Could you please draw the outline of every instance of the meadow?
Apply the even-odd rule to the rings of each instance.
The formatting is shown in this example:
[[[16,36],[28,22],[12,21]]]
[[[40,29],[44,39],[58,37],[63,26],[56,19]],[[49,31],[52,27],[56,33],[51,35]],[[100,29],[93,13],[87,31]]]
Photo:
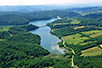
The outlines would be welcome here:
[[[10,27],[14,27],[12,26],[0,26],[0,32],[7,31],[8,31]]]
[[[84,41],[85,40],[90,38],[86,37],[81,37],[81,35],[80,34],[77,34],[73,35],[63,36],[63,38],[65,41],[66,42],[69,44],[75,44],[75,45],[79,43]]]
[[[71,24],[79,24],[81,22],[79,21],[75,19],[75,20],[72,21]]]
[[[102,48],[102,45],[99,46]]]
[[[102,35],[102,31],[100,30],[91,30],[93,31],[82,32],[80,33],[87,35],[89,35],[89,37],[94,37],[92,38]]]
[[[94,47],[84,50],[81,51],[82,53],[81,57],[82,56],[91,56],[102,55],[102,49],[98,47]]]

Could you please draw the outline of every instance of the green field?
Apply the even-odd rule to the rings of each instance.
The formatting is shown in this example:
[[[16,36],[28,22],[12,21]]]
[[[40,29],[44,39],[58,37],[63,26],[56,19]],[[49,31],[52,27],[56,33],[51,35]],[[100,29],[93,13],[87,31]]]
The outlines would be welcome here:
[[[89,36],[92,37],[96,37],[102,35],[102,32],[99,32],[99,33],[91,35]]]
[[[99,46],[102,48],[102,45]]]
[[[0,26],[0,32],[4,31],[8,31],[10,27],[14,27],[12,26]]]
[[[82,55],[80,56],[92,56],[101,55],[102,53],[102,49],[98,47],[92,47],[94,48],[90,48],[85,50],[80,51],[82,52]]]
[[[79,42],[83,42],[85,40],[90,38],[86,37],[81,37],[81,35],[79,34],[75,34],[75,35],[63,36],[63,40],[64,38],[66,43],[67,42],[69,44],[75,44],[75,45],[79,43]]]
[[[0,41],[4,41],[4,39],[0,39]]]
[[[75,21],[71,22],[71,24],[79,24],[81,22],[77,20],[73,20]]]
[[[91,30],[93,31],[82,32],[80,33],[87,35],[91,35],[102,32],[102,31],[98,30]]]
[[[81,45],[86,45],[88,43],[93,43],[91,42],[85,42],[87,43],[82,42],[78,44]]]
[[[93,31],[82,32],[80,33],[87,35],[89,35],[91,37],[96,37],[102,35],[102,31],[98,30],[91,30]]]
[[[75,29],[84,28],[86,26],[78,26],[80,27],[77,26],[73,28]]]
[[[89,43],[92,44],[90,43],[96,42],[98,41],[90,41],[92,42],[88,41],[90,42],[80,42],[79,45],[85,45]]]

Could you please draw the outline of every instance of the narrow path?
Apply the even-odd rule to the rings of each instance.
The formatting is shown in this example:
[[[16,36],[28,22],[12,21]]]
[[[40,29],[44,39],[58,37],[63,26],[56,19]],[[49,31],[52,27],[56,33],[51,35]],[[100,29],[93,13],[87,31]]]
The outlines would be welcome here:
[[[66,47],[65,42],[66,41],[62,38],[60,38],[64,41],[63,42],[64,47]]]
[[[73,56],[72,54],[72,59],[71,63],[72,63],[71,67],[74,67],[74,63],[73,59],[74,59],[75,52],[71,47],[70,49],[72,50]],[[66,41],[62,38],[60,38],[64,41],[63,42],[64,47],[66,47],[65,42]]]
[[[74,65],[73,58],[74,60],[74,55],[72,55],[72,63],[71,67],[74,67]]]
[[[72,50],[73,54],[75,54],[74,50],[71,48],[70,49]]]

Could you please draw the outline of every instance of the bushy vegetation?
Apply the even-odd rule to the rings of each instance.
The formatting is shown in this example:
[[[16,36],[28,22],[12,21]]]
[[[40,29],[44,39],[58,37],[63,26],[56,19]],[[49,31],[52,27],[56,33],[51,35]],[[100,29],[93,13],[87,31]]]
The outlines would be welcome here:
[[[74,12],[69,12],[64,10],[62,11],[54,10],[50,10],[48,11],[38,11],[26,13],[25,11],[25,13],[19,12],[11,12],[13,13],[9,12],[5,12],[7,13],[0,12],[0,25],[20,25],[27,24],[31,21],[39,20],[43,20],[47,19],[56,18],[57,16],[64,17],[68,17],[66,16],[71,17],[81,16],[79,15],[81,14]],[[66,14],[63,14],[64,13]]]
[[[50,10],[48,11],[42,11],[26,13],[16,12],[11,12],[3,13],[5,12],[0,12],[0,25],[13,25],[11,26],[0,26],[0,67],[3,68],[50,68],[48,67],[57,68],[71,68],[71,63],[72,55],[74,55],[74,64],[78,67],[81,68],[102,68],[102,64],[101,66],[102,61],[99,60],[102,60],[102,53],[101,55],[102,47],[102,34],[101,36],[102,28],[102,13],[97,13],[91,14],[80,16],[80,14],[75,12],[62,11],[54,10]],[[57,17],[58,16],[62,18],[63,19],[60,19],[48,24],[46,24],[52,28],[51,33],[59,37],[62,41],[58,43],[60,47],[65,47],[65,53],[60,55],[53,54],[49,54],[48,50],[45,49],[40,46],[40,39],[41,39],[38,35],[34,34],[28,33],[28,31],[33,30],[38,28],[37,26],[31,25],[25,25],[23,24],[27,24],[31,21],[37,20],[48,19]],[[97,47],[95,50],[91,48],[94,48]],[[75,53],[76,54],[73,54],[73,49]],[[90,36],[94,35],[96,35],[93,37]],[[99,34],[97,35],[94,34]],[[65,42],[64,44],[62,43]],[[90,9],[89,7],[88,9]],[[79,10],[81,10],[80,8]]]
[[[21,25],[19,26],[14,26],[10,27],[8,31],[6,31],[0,32],[0,39],[5,39],[1,41],[0,42],[0,67],[21,67],[26,66],[26,65],[19,63],[22,61],[27,60],[25,61],[31,60],[30,58],[40,57],[41,56],[48,55],[49,53],[49,52],[40,46],[40,37],[37,35],[29,33],[27,33],[27,31],[32,30],[37,28],[36,26],[30,25]],[[18,64],[20,65],[17,65]]]
[[[75,56],[74,61],[75,65],[76,65],[80,68],[84,68],[84,67],[88,68],[92,68],[96,67],[101,68],[102,66],[100,65],[101,63],[100,58],[101,60],[102,54],[102,50],[100,46],[102,43],[102,39],[101,41],[102,36],[101,31],[102,33],[101,23],[102,25],[101,20],[102,22],[101,15],[102,13],[94,13],[96,14],[91,14],[87,15],[77,18],[65,18],[58,20],[57,20],[53,22],[48,24],[48,26],[50,26],[52,28],[51,33],[58,36],[60,38],[62,37],[65,41],[65,43],[66,47],[64,48],[72,48],[75,52],[77,54],[73,55]],[[61,47],[65,47],[62,44],[64,43],[62,42],[59,43]],[[77,24],[73,24],[70,22],[74,22]],[[78,21],[80,22],[77,23],[76,23],[76,19]],[[91,48],[95,48],[95,49],[94,50]],[[96,63],[100,62],[99,63],[99,64]],[[69,54],[71,55],[70,52]],[[93,36],[94,34],[94,38]],[[96,48],[94,47],[98,47]]]

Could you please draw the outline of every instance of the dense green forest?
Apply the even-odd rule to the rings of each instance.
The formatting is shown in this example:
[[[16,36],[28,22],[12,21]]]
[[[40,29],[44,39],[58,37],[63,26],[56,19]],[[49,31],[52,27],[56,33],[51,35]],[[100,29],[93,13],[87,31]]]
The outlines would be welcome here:
[[[74,12],[62,11],[54,10],[50,10],[48,11],[43,11],[29,12],[30,13],[26,12],[25,13],[19,12],[5,12],[7,13],[3,12],[0,12],[0,25],[18,25],[27,24],[31,21],[40,20],[47,19],[56,18],[57,16],[64,17],[68,17],[66,16],[71,17],[81,16],[79,15],[81,14]]]
[[[40,46],[40,37],[38,35],[29,33],[26,31],[37,29],[35,28],[39,28],[38,27],[31,25],[22,25],[18,26],[20,25],[16,26],[17,25],[10,27],[8,31],[4,31],[0,32],[0,40],[1,38],[0,45],[0,67],[2,68],[17,67],[22,67],[25,65],[21,63],[21,61],[25,61],[25,60],[27,61],[32,59],[30,58],[33,58],[41,56],[48,55],[49,53],[49,52]],[[4,29],[6,27],[5,25]]]
[[[102,16],[101,18],[102,13],[92,13],[94,14],[90,14],[82,16],[78,18],[72,18],[66,17],[55,21],[51,23],[48,23],[48,26],[50,26],[52,30],[51,29],[51,33],[57,36],[61,39],[63,38],[65,40],[65,44],[63,46],[63,39],[59,44],[60,47],[64,47],[68,49],[69,49],[69,51],[71,50],[69,48],[73,49],[75,53],[74,58],[75,56],[73,63],[74,61],[74,64],[78,66],[80,68],[100,68],[102,67],[101,63],[102,63],[100,60],[102,59],[102,46],[100,46],[102,43],[102,39],[101,41],[102,35],[102,31],[101,33],[102,29],[101,27],[102,23],[102,18],[101,20]],[[71,55],[70,53],[68,54]],[[66,47],[65,46],[66,44]]]
[[[48,51],[49,50],[46,50],[40,46],[40,37],[38,35],[34,34],[28,33],[29,30],[33,30],[39,27],[32,25],[15,25],[13,26],[2,26],[1,25],[0,30],[3,29],[9,28],[9,30],[5,31],[1,30],[3,31],[0,31],[0,67],[3,68],[13,68],[11,67],[16,68],[36,68],[51,67],[62,68],[62,67],[66,68],[70,68],[70,61],[71,57],[68,61],[68,56],[62,55],[57,55],[52,53],[51,55]]]
[[[80,14],[79,13],[63,11],[54,10],[52,11],[46,11],[32,12],[28,13],[16,12],[0,12],[0,25],[3,25],[1,26],[0,27],[0,67],[3,68],[17,67],[17,68],[21,67],[26,68],[33,68],[50,67],[55,67],[59,68],[58,67],[62,68],[62,67],[66,68],[72,66],[70,65],[70,61],[71,57],[68,61],[67,59],[69,58],[64,56],[66,55],[58,55],[58,56],[55,54],[49,54],[48,50],[46,50],[40,46],[40,37],[38,35],[34,34],[28,33],[28,31],[33,30],[38,28],[37,26],[31,25],[25,25],[27,24],[31,21],[38,20],[48,19],[55,18],[58,16],[62,17],[66,17],[67,16],[71,18],[74,17],[80,16]],[[60,67],[59,65],[60,63]],[[63,14],[64,13],[66,14]],[[58,57],[60,58],[57,58]]]
[[[77,10],[80,11],[84,9],[86,11],[79,14],[81,12],[70,12],[67,10],[52,10],[46,11],[28,12],[23,12],[25,13],[19,12],[0,12],[0,25],[3,25],[1,26],[0,27],[0,67],[2,68],[72,68],[72,67],[77,68],[102,68],[102,64],[101,66],[102,60],[102,36],[102,13],[100,12],[96,12],[98,10],[97,8],[94,10],[90,8],[85,8]],[[47,24],[52,30],[50,32],[55,35],[59,37],[62,41],[57,44],[62,48],[65,48],[65,52],[66,53],[57,55],[53,53],[51,53],[47,50],[40,46],[40,40],[41,40],[40,36],[36,34],[32,34],[27,31],[38,29],[40,27],[33,25],[26,25],[31,21],[37,20],[41,20],[55,18],[58,16],[62,18]],[[96,11],[93,13],[90,13],[86,10],[88,9],[92,11]],[[72,58],[73,60],[74,66],[71,67],[71,66],[72,64]],[[74,55],[74,59],[73,57]]]

